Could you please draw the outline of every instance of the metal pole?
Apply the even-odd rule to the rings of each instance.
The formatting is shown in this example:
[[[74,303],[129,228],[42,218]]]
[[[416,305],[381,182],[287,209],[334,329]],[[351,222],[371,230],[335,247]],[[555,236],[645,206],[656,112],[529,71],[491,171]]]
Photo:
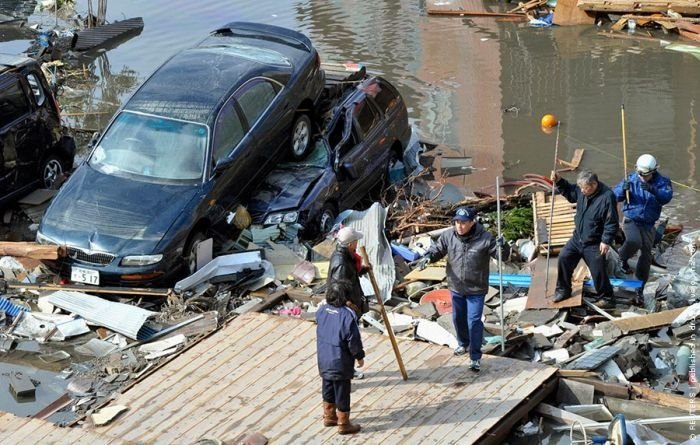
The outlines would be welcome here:
[[[624,180],[627,184],[627,159],[626,140],[625,119],[624,108],[624,104],[622,104],[621,107],[622,136],[623,150],[623,158]],[[626,203],[629,205],[630,200],[629,193],[629,189],[625,190]]]
[[[504,320],[503,297],[502,255],[502,246],[499,246],[498,251],[498,264],[499,282],[500,312],[501,334],[501,350],[503,354],[505,351],[505,329]],[[496,176],[496,188],[497,210],[497,229],[499,240],[502,236],[501,223],[500,187],[499,176]]]
[[[369,268],[368,274],[380,308],[381,314],[395,354],[403,380],[407,380],[408,378],[396,339],[383,303],[383,299],[380,290],[373,273],[372,266],[370,263],[365,246],[361,246],[360,249],[362,257],[364,262]]]
[[[553,180],[552,187],[551,202],[549,220],[547,242],[546,270],[545,281],[545,298],[548,293],[549,269],[550,260],[551,242],[551,233],[553,222],[554,205],[556,188]],[[558,122],[557,127],[555,147],[553,169],[553,174],[556,175],[556,171],[558,156],[558,151],[560,128],[560,122]]]

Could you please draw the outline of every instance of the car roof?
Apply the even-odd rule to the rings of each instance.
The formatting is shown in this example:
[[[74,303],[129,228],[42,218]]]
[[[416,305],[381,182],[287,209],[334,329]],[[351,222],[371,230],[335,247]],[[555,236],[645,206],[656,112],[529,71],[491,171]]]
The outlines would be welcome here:
[[[34,62],[34,60],[28,57],[15,55],[7,54],[0,53],[0,73],[8,71],[22,65],[29,63]]]
[[[234,22],[216,30],[195,47],[181,51],[166,62],[151,75],[125,105],[124,109],[197,122],[206,123],[214,116],[218,107],[229,94],[253,77],[270,77],[284,84],[304,58],[309,58],[311,43],[303,34],[275,26],[241,22]]]

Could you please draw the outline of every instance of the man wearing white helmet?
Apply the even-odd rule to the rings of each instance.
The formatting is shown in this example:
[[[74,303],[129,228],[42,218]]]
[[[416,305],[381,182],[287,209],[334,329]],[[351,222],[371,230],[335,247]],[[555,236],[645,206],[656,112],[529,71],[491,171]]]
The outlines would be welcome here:
[[[640,250],[640,254],[635,273],[636,278],[644,283],[637,294],[641,297],[643,293],[643,287],[648,279],[652,259],[652,252],[654,237],[654,225],[660,216],[662,206],[668,203],[672,198],[673,193],[670,179],[657,172],[658,166],[656,159],[651,154],[642,154],[636,162],[636,170],[623,180],[613,189],[618,202],[622,202],[623,220],[623,229],[626,239],[619,251],[622,268],[625,273],[632,273],[627,261]]]

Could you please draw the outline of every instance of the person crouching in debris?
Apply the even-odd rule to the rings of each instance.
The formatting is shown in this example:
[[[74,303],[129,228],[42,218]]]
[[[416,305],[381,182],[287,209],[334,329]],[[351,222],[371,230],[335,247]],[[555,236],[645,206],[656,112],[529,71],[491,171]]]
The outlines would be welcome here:
[[[608,307],[614,303],[614,292],[609,280],[606,265],[606,255],[618,230],[618,217],[615,194],[607,186],[599,181],[596,174],[586,169],[579,173],[575,186],[552,171],[552,178],[558,191],[571,203],[576,203],[575,226],[573,234],[561,251],[558,258],[558,270],[556,290],[553,301],[557,302],[570,298],[572,294],[572,275],[581,258],[590,270],[596,292],[601,299],[595,304],[601,307]]]
[[[671,201],[673,194],[671,181],[657,171],[658,166],[656,160],[652,155],[644,154],[639,157],[636,163],[636,171],[625,178],[613,189],[618,202],[622,202],[622,211],[624,216],[622,229],[625,235],[625,240],[619,252],[621,267],[625,274],[633,273],[628,264],[628,260],[639,250],[640,254],[635,273],[636,278],[642,281],[642,287],[638,290],[637,303],[643,303],[643,288],[649,277],[650,268],[653,260],[652,251],[655,234],[654,226],[661,214],[662,206]]]
[[[363,234],[350,227],[343,227],[338,232],[336,236],[337,243],[336,248],[331,257],[329,264],[329,269],[327,283],[329,286],[333,283],[339,280],[346,280],[350,282],[351,286],[351,291],[346,303],[356,314],[358,320],[365,313],[369,311],[369,304],[360,285],[359,277],[367,272],[367,267],[362,265],[362,258],[356,252],[359,240],[363,239]],[[359,371],[355,371],[354,376],[355,379],[362,379],[365,375]]]
[[[328,286],[326,293],[326,304],[320,306],[316,313],[317,329],[317,359],[319,372],[322,379],[323,419],[324,426],[333,426],[337,425],[339,434],[355,434],[361,430],[361,426],[350,422],[350,394],[355,360],[360,368],[364,366],[364,359],[365,355],[355,312],[346,305],[352,291],[352,284],[346,280],[336,280]]]
[[[422,269],[430,262],[436,261],[447,255],[447,265],[446,270],[453,311],[452,316],[459,346],[454,351],[454,355],[463,355],[469,352],[470,358],[470,369],[477,372],[480,370],[481,349],[483,336],[483,325],[482,318],[485,296],[488,289],[489,267],[489,257],[497,258],[498,248],[502,249],[503,256],[507,257],[510,251],[509,246],[505,245],[502,238],[496,239],[476,221],[476,210],[463,207],[457,209],[453,218],[454,226],[441,234],[435,245],[430,248],[419,264]]]

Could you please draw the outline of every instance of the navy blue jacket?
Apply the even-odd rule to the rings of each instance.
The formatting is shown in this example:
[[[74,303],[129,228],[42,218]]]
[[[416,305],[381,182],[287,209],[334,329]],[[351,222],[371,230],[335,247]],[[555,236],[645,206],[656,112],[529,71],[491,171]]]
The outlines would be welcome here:
[[[623,212],[624,216],[639,225],[648,229],[652,227],[659,218],[661,213],[662,206],[671,201],[673,194],[671,182],[667,177],[663,176],[656,171],[648,182],[648,191],[642,188],[642,180],[635,171],[628,176],[627,181],[630,187],[629,191],[630,203],[623,203]],[[622,201],[626,201],[626,195],[624,191],[625,180],[623,180],[613,189],[618,202]]]
[[[592,245],[602,243],[611,245],[618,230],[619,222],[615,194],[604,184],[598,181],[598,188],[592,196],[586,197],[577,185],[570,183],[561,177],[556,184],[557,189],[569,202],[577,204],[575,219],[575,228],[573,236],[577,238],[584,245]]]
[[[352,309],[346,306],[340,308],[325,304],[319,307],[316,313],[317,329],[317,359],[320,376],[327,380],[349,380],[353,377],[354,365],[355,360],[363,359],[365,355],[355,313]]]

